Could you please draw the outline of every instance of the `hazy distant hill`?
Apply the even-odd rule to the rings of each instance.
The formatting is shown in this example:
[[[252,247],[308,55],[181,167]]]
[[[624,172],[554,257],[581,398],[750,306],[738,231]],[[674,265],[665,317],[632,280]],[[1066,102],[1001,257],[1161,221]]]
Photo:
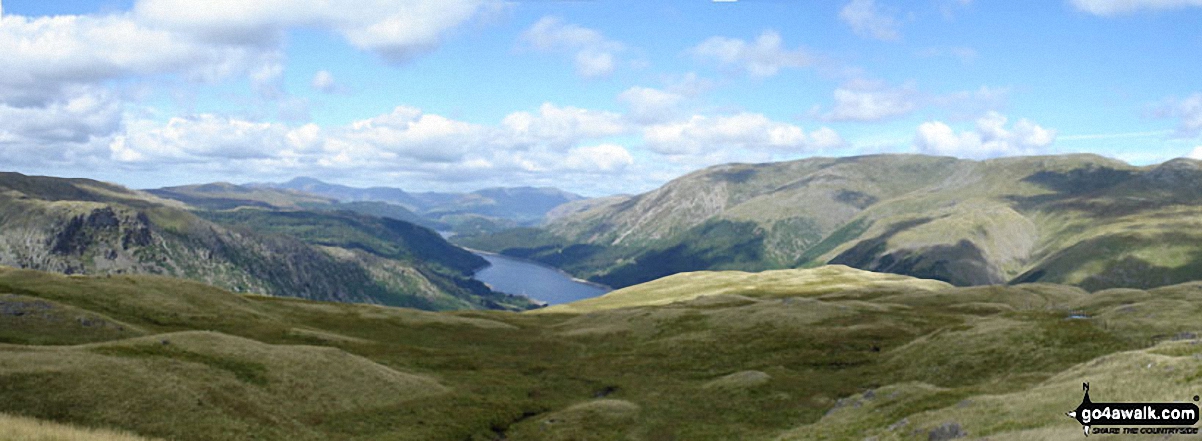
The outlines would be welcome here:
[[[910,275],[964,285],[1041,281],[1075,284],[1091,290],[1110,287],[1153,287],[1197,279],[1202,270],[1202,162],[1180,159],[1142,168],[1094,155],[1022,157],[977,161],[915,155],[875,155],[843,158],[817,158],[779,163],[722,165],[691,173],[646,194],[609,200],[592,207],[557,217],[543,229],[524,229],[455,239],[471,246],[541,260],[602,283],[622,287],[679,272],[706,269],[762,270],[834,263],[869,270]]]
[[[489,308],[522,308],[529,304],[525,300],[495,293],[467,277],[486,262],[468,252],[448,244],[433,231],[396,220],[335,212],[291,211],[287,214],[247,206],[271,208],[313,202],[315,196],[251,190],[227,184],[212,184],[162,193],[182,200],[163,199],[152,194],[92,180],[27,176],[15,173],[0,173],[0,265],[67,273],[102,274],[136,273],[168,275],[196,280],[237,291],[326,300],[377,303],[431,309]],[[244,207],[234,212],[213,212],[202,207],[222,208],[228,206]],[[319,228],[322,235],[303,234]]]
[[[400,204],[382,201],[367,201],[353,200],[341,203],[338,198],[319,195],[301,190],[253,185],[242,186],[228,183],[209,183],[211,184],[188,185],[145,190],[151,194],[180,201],[194,207],[215,210],[226,210],[241,207],[294,210],[303,209],[318,211],[349,211],[379,217],[385,217],[413,223],[434,229],[443,230],[451,228],[445,223],[436,221],[416,213]]]
[[[346,202],[382,202],[401,206],[416,213],[431,222],[439,222],[460,233],[486,232],[523,225],[535,225],[541,223],[550,211],[566,203],[585,199],[581,196],[553,188],[520,187],[483,189],[469,193],[409,192],[396,188],[383,187],[359,188],[327,183],[312,178],[300,177],[284,183],[247,184],[247,188],[271,188],[293,190]]]

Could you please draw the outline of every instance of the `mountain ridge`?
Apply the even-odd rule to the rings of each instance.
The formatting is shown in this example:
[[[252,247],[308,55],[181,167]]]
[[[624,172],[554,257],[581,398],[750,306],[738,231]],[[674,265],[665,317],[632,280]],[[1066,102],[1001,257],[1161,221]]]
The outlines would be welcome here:
[[[0,264],[72,274],[161,274],[201,281],[237,291],[351,302],[381,303],[427,309],[484,308],[524,308],[532,305],[528,300],[496,293],[468,277],[475,270],[487,264],[484,260],[446,242],[435,232],[400,221],[358,215],[291,210],[272,215],[261,207],[248,209],[248,218],[223,219],[214,212],[152,194],[94,180],[28,176],[17,173],[0,173]],[[301,215],[301,224],[321,221],[328,225],[324,238],[292,234],[279,219]],[[247,189],[227,184],[199,188],[224,204],[231,201],[256,203],[264,196],[261,192],[241,201],[229,196]],[[391,242],[389,249],[377,244]]]
[[[1202,212],[1202,168],[1196,160],[1179,159],[1142,167],[1091,154],[1008,157],[980,161],[910,154],[805,159],[778,163],[719,165],[692,172],[647,193],[609,200],[557,216],[543,227],[453,238],[460,244],[537,260],[560,267],[580,277],[619,288],[679,272],[703,270],[764,270],[834,264],[941,280],[961,286],[1040,281],[1075,284],[1093,290],[1114,287],[1146,288],[1190,280],[1202,267],[1202,252],[1184,244],[1196,239],[1193,216]],[[1155,249],[1162,244],[1174,249],[1164,254]]]

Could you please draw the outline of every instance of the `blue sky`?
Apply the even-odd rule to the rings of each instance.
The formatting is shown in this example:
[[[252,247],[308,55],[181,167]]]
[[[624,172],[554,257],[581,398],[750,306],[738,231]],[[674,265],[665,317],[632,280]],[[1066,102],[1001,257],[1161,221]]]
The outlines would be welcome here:
[[[412,190],[470,190],[493,186],[554,186],[592,196],[647,191],[690,171],[716,164],[881,153],[923,153],[969,158],[1090,152],[1142,165],[1184,156],[1202,157],[1202,0],[1082,0],[1040,1],[938,0],[911,3],[893,0],[678,2],[605,1],[371,0],[340,7],[327,0],[217,0],[200,3],[181,0],[107,0],[60,2],[3,0],[0,9],[0,151],[5,169],[26,173],[97,178],[140,188],[213,181],[252,182],[311,176],[348,185],[394,186]]]

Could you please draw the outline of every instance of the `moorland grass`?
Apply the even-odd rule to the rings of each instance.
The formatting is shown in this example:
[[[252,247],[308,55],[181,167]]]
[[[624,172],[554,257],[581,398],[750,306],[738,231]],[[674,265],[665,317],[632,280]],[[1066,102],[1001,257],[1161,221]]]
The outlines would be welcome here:
[[[172,439],[378,439],[389,440],[596,439],[843,439],[877,435],[883,439],[923,439],[938,426],[953,420],[972,436],[1078,435],[1080,426],[1063,416],[1063,403],[1079,401],[1079,381],[1092,381],[1112,399],[1153,399],[1152,389],[1170,384],[1195,390],[1202,374],[1188,340],[1199,331],[1202,285],[1188,284],[1148,291],[1120,290],[1094,293],[1050,284],[953,289],[942,283],[821,268],[787,273],[764,273],[771,283],[737,272],[676,276],[680,289],[660,288],[666,296],[622,300],[620,307],[518,314],[494,311],[434,313],[406,309],[234,294],[195,283],[157,277],[72,277],[20,270],[0,270],[0,292],[47,301],[144,330],[146,336],[123,337],[80,327],[78,341],[49,342],[17,333],[0,348],[0,412],[89,427],[106,427]],[[1121,381],[1137,372],[1154,373],[1156,378]],[[1136,370],[1150,362],[1169,370]],[[827,274],[805,283],[791,283],[816,274]]]

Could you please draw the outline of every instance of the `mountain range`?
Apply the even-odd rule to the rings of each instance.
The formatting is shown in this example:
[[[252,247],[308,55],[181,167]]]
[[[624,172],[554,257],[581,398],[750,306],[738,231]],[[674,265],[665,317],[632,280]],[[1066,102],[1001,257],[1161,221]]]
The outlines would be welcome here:
[[[73,274],[159,274],[195,280],[236,291],[312,299],[387,304],[425,309],[510,308],[520,309],[532,306],[528,299],[496,293],[469,276],[487,263],[482,259],[445,241],[432,230],[403,221],[345,211],[302,210],[304,204],[323,201],[320,197],[276,190],[249,189],[228,184],[212,184],[156,193],[167,197],[92,180],[27,176],[16,173],[0,173],[0,265]]]
[[[842,158],[814,158],[781,163],[720,165],[688,174],[645,194],[590,201],[591,206],[563,206],[545,226],[455,237],[455,241],[468,246],[536,260],[565,269],[579,277],[617,287],[629,286],[680,272],[703,270],[761,270],[834,264],[945,281],[960,286],[1029,282],[1066,283],[1093,290],[1115,287],[1149,288],[1192,280],[1202,272],[1202,229],[1202,162],[1182,158],[1142,168],[1096,155],[1016,157],[980,161],[918,155],[874,155]]]
[[[489,188],[466,193],[428,192],[407,192],[399,188],[383,187],[359,188],[327,183],[313,178],[299,177],[283,183],[268,183],[248,184],[247,188],[269,188],[294,190],[327,198],[347,204],[385,203],[398,206],[412,213],[407,220],[458,233],[474,233],[489,232],[519,226],[539,225],[550,211],[568,202],[583,200],[583,196],[553,188],[517,187]]]

